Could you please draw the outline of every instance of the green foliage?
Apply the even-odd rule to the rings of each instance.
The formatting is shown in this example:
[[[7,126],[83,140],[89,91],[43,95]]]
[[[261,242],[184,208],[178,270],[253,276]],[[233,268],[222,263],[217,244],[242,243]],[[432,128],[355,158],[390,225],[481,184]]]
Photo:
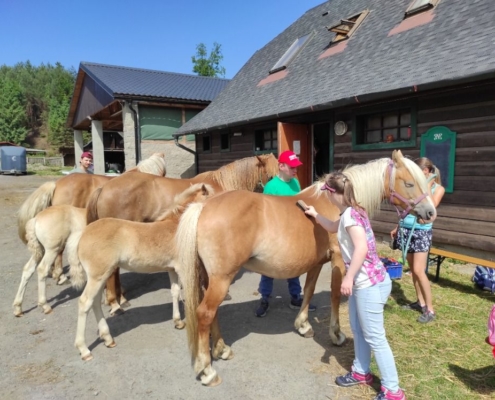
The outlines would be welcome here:
[[[197,44],[196,51],[197,51],[196,56],[192,56],[192,61],[194,65],[193,72],[199,74],[197,75],[202,76],[219,77],[217,76],[225,77],[225,68],[219,65],[223,59],[223,56],[221,50],[221,45],[215,42],[209,56],[207,54],[207,49],[204,43]]]
[[[19,144],[26,140],[27,134],[35,136],[41,132],[46,133],[48,137],[50,145],[55,147],[58,152],[58,147],[72,143],[73,137],[72,131],[65,126],[67,118],[76,75],[76,71],[72,68],[67,70],[58,62],[54,66],[49,64],[35,67],[28,61],[24,63],[19,63],[12,67],[4,65],[0,66],[0,126],[0,140],[7,140],[5,132],[9,131],[9,137],[14,138],[15,142]]]

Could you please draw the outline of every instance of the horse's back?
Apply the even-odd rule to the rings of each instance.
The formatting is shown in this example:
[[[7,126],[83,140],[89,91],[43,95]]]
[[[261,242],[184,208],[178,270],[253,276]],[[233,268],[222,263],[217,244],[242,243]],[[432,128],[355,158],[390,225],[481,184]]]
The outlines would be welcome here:
[[[107,177],[109,176],[90,174],[74,173],[61,178],[56,181],[56,186],[52,202],[52,205],[59,205],[66,204],[81,208],[86,207],[91,195],[95,189],[104,185],[114,177]]]

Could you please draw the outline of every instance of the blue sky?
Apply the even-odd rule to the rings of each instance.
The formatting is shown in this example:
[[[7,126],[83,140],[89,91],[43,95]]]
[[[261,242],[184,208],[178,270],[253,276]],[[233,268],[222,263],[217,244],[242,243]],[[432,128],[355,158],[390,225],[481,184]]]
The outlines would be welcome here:
[[[214,0],[210,1],[190,0],[143,0],[139,1],[89,0],[78,2],[71,0],[0,0],[0,65],[12,66],[19,62],[29,61],[35,65],[60,62],[64,67],[77,69],[81,61],[192,74],[193,65],[191,59],[196,53],[196,45],[203,42],[210,52],[215,41],[221,44],[224,58],[221,65],[226,68],[226,78],[232,78],[253,54],[295,21],[306,11],[324,2],[324,0]]]

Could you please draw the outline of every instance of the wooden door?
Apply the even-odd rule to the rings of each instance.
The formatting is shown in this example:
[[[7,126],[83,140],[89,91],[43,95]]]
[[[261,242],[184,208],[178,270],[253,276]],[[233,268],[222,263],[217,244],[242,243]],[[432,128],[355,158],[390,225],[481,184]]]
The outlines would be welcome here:
[[[278,154],[281,154],[283,151],[290,150],[297,154],[300,160],[303,164],[298,169],[297,177],[300,183],[302,189],[310,185],[312,181],[311,177],[312,165],[312,153],[310,135],[310,126],[303,124],[295,124],[278,122]]]

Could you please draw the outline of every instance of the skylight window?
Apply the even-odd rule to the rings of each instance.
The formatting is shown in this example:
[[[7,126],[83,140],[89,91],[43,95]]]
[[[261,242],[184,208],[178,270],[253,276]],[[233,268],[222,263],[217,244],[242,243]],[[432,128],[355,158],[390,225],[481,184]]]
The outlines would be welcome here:
[[[405,18],[428,10],[435,7],[439,0],[414,0],[410,5],[406,11],[405,14]]]
[[[352,16],[346,19],[339,20],[341,21],[333,26],[327,28],[328,31],[336,33],[335,37],[332,39],[332,43],[336,43],[345,40],[349,39],[370,12],[368,10],[364,10],[364,11],[358,14]]]
[[[288,65],[296,56],[313,35],[313,33],[309,33],[311,34],[306,35],[295,40],[289,48],[279,60],[272,68],[269,72],[271,74],[286,69]]]

